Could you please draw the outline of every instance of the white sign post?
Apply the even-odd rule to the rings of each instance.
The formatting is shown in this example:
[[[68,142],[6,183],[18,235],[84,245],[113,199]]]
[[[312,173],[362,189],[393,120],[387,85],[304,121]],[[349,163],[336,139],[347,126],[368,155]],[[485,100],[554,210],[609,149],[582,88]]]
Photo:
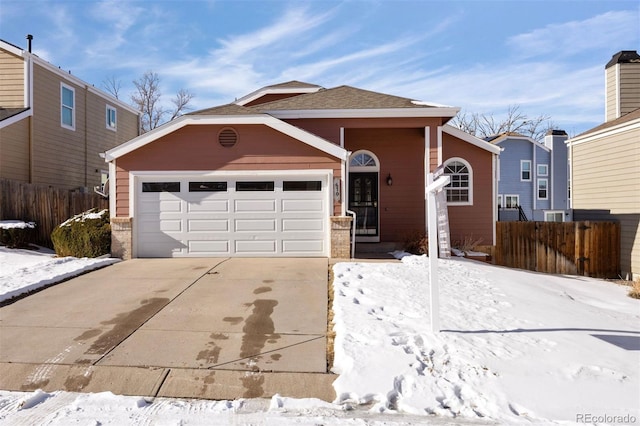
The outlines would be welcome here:
[[[430,271],[429,269],[431,320],[431,328],[434,333],[440,331],[439,314],[439,297],[438,274],[438,214],[436,206],[436,194],[444,188],[450,181],[450,177],[445,175],[441,176],[434,180],[434,175],[430,173],[427,179],[426,195],[427,199],[428,217],[429,253],[428,252]]]

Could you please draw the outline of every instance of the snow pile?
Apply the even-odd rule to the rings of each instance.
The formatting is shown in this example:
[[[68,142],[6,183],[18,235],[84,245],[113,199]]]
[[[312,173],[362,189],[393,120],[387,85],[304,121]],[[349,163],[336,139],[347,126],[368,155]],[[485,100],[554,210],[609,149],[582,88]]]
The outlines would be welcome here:
[[[504,423],[547,422],[551,419],[576,422],[580,414],[631,415],[640,420],[640,303],[626,296],[626,290],[613,284],[581,277],[568,278],[511,270],[460,259],[440,260],[440,309],[443,332],[436,334],[430,332],[429,316],[428,257],[405,256],[399,264],[342,263],[334,265],[335,313],[335,370],[340,376],[334,384],[339,403],[370,406],[371,411],[472,418],[499,421]]]
[[[10,249],[0,246],[0,302],[28,292],[63,280],[80,274],[84,272],[99,268],[119,261],[119,259],[109,258],[81,258],[67,257],[57,258],[53,252],[42,249],[38,251]]]
[[[35,222],[26,222],[19,220],[4,220],[0,221],[0,229],[34,229],[36,225]]]
[[[108,212],[107,208],[100,211],[96,211],[96,209],[90,209],[90,210],[78,214],[72,217],[59,225],[60,227],[67,226],[74,222],[84,222],[91,219],[100,219]]]

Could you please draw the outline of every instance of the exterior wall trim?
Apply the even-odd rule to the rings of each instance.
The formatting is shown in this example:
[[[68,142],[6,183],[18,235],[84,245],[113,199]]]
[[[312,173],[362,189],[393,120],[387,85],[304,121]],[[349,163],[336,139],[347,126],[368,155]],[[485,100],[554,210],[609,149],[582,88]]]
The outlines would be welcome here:
[[[617,134],[633,130],[640,128],[640,119],[632,121],[615,126],[611,128],[604,129],[597,132],[587,134],[570,139],[565,142],[567,144],[571,147],[579,144],[588,142],[602,138],[613,136]]]
[[[450,125],[446,124],[447,125],[442,126],[443,131],[448,134],[485,150],[491,152],[495,154],[499,154],[504,149],[467,133]]]
[[[274,94],[303,94],[314,93],[320,90],[322,88],[318,86],[319,87],[281,88],[266,88],[260,89],[245,96],[236,101],[235,104],[243,106],[255,100],[267,95]]]
[[[399,108],[377,109],[328,109],[306,110],[266,110],[265,112],[274,117],[284,119],[319,118],[401,118],[424,117],[453,117],[459,112],[460,108],[450,107],[433,107],[429,108]]]
[[[343,161],[347,160],[347,151],[339,146],[299,128],[277,119],[264,114],[229,116],[182,116],[164,125],[131,140],[105,153],[105,161],[111,161],[142,147],[149,143],[189,125],[229,125],[262,124],[298,140],[337,158]]]
[[[29,109],[8,118],[4,120],[0,121],[0,129],[7,127],[11,125],[29,117],[33,116],[33,111],[30,107]]]

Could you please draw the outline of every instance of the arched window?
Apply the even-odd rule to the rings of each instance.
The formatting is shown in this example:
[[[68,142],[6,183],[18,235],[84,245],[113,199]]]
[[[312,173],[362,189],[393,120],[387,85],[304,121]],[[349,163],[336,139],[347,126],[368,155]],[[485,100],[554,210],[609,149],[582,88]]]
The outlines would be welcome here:
[[[473,199],[472,195],[473,181],[472,170],[469,163],[463,159],[459,158],[450,158],[444,164],[444,174],[450,176],[450,183],[445,187],[447,198],[447,203],[451,205],[473,205]]]
[[[349,167],[351,171],[379,171],[379,163],[377,157],[373,153],[363,150],[354,152],[351,156],[350,159]]]

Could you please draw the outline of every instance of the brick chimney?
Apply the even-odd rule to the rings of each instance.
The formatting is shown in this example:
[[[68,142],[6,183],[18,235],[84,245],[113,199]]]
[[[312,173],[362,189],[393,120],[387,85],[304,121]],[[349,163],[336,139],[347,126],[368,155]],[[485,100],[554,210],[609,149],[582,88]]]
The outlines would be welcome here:
[[[606,122],[616,119],[640,107],[640,55],[635,51],[620,51],[614,55],[605,67],[605,120]]]

